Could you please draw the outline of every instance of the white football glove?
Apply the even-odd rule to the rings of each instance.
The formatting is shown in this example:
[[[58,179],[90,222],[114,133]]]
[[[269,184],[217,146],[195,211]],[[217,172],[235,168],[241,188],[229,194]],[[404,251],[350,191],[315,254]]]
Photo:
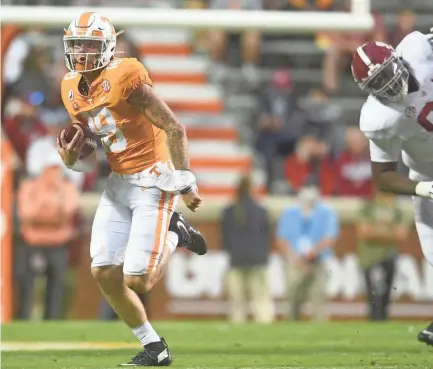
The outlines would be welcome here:
[[[196,178],[193,173],[187,170],[176,170],[172,171],[165,166],[157,166],[158,171],[161,173],[156,179],[155,182],[156,187],[157,187],[164,191],[177,194],[184,194],[193,191],[197,191]]]
[[[433,199],[433,182],[419,182],[416,187],[415,190],[416,194],[421,197]]]

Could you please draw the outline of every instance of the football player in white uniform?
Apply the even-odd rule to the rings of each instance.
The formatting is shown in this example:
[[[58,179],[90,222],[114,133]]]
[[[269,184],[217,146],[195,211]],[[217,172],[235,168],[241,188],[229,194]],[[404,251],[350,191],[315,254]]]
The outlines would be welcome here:
[[[360,128],[369,140],[373,180],[380,190],[403,195],[411,195],[413,199],[416,227],[423,253],[428,262],[433,266],[433,34],[428,35],[418,32],[412,32],[404,38],[395,50],[389,45],[378,42],[367,43],[357,48],[353,56],[351,67],[353,76],[359,87],[370,94],[361,111],[360,118]],[[417,336],[420,341],[433,345],[433,323]],[[396,171],[400,154],[409,170],[408,177]]]

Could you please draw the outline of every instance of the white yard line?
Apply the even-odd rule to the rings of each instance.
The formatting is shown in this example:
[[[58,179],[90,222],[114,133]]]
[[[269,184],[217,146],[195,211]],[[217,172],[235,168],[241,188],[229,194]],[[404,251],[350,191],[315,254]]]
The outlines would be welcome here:
[[[34,351],[57,350],[102,350],[125,349],[136,349],[140,346],[136,343],[114,342],[1,342],[1,352],[16,351]]]

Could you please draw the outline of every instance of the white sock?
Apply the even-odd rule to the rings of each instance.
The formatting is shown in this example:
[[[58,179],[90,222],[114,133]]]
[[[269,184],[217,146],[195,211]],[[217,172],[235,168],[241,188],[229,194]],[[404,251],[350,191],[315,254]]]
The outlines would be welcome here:
[[[179,237],[178,236],[175,232],[169,231],[168,232],[166,240],[166,245],[170,250],[172,254],[175,250],[178,244]]]
[[[154,329],[150,323],[151,322],[145,322],[145,323],[133,329],[132,330],[134,334],[140,342],[142,346],[144,346],[150,343],[162,341],[161,340],[159,336]]]

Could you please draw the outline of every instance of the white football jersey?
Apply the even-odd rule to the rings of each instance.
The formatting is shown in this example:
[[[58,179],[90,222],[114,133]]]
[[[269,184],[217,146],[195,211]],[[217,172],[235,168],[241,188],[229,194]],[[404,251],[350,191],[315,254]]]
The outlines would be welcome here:
[[[419,180],[433,179],[433,45],[429,40],[427,36],[419,32],[412,32],[403,39],[396,49],[397,54],[403,58],[410,65],[416,78],[420,84],[419,90],[410,94],[401,102],[384,104],[374,97],[370,95],[361,110],[360,119],[360,127],[370,142],[370,148],[371,162],[398,162],[401,152],[405,163],[410,169],[410,178]]]

